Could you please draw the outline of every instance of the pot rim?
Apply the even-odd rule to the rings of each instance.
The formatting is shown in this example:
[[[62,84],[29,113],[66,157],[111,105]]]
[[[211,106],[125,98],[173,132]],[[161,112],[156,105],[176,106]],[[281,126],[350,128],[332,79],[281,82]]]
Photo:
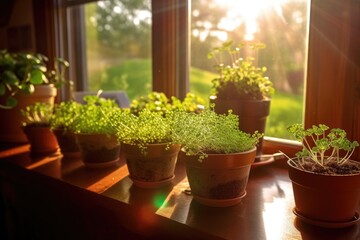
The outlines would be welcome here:
[[[292,160],[298,158],[296,157],[292,158],[287,160],[287,165],[293,169],[306,173],[316,175],[330,177],[347,177],[360,175],[360,172],[351,174],[342,174],[344,175],[336,174],[332,175],[328,174],[317,173],[303,169],[300,168],[294,165]],[[356,162],[358,162],[357,161],[350,159],[347,161]]]
[[[256,151],[256,145],[255,147],[249,150],[241,152],[231,153],[206,153],[206,155],[211,156],[223,156],[227,155],[225,156],[232,155],[241,155],[253,152],[254,151]],[[187,156],[190,157],[196,157],[200,155],[186,155],[186,153],[184,151],[180,150],[182,152]]]

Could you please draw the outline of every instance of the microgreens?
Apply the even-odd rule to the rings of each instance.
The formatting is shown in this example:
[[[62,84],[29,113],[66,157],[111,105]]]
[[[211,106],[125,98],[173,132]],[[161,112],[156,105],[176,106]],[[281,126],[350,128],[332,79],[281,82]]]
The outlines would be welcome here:
[[[182,149],[186,152],[187,155],[199,155],[201,160],[209,153],[220,153],[222,154],[243,152],[254,148],[259,139],[262,135],[256,132],[252,135],[240,131],[238,127],[238,116],[231,113],[227,114],[216,114],[212,109],[206,109],[198,114],[194,113],[188,113],[181,111],[170,113],[174,115],[174,124],[172,128],[173,132],[173,141],[182,145]]]
[[[241,49],[248,46],[253,50],[265,48],[265,45],[261,43],[241,43],[233,49],[233,41],[222,43],[222,46],[214,48],[208,55],[208,59],[214,59],[216,63],[215,67],[220,76],[212,80],[213,87],[212,85],[213,94],[220,98],[248,99],[253,100],[260,100],[271,97],[274,93],[273,83],[264,75],[266,71],[266,67],[256,67],[254,64],[255,58],[252,57],[242,58],[240,54]],[[224,60],[224,53],[227,53],[230,59],[230,64],[227,65]]]
[[[24,117],[23,125],[26,126],[32,125],[37,126],[49,126],[51,117],[52,117],[53,111],[53,105],[48,103],[36,102],[35,104],[27,106],[25,109],[21,109],[21,112]]]
[[[77,102],[73,101],[65,101],[55,105],[54,108],[54,112],[52,116],[50,121],[50,125],[52,129],[61,129],[67,131],[68,131],[75,118],[79,115],[81,107],[81,104]]]
[[[348,140],[346,136],[346,132],[342,129],[338,128],[329,129],[329,127],[323,124],[319,124],[318,126],[314,125],[310,128],[306,129],[300,124],[295,124],[288,127],[288,131],[294,135],[297,140],[302,142],[303,146],[302,150],[296,154],[298,160],[298,164],[302,167],[307,159],[310,159],[317,164],[323,167],[335,160],[336,164],[343,165],[350,158],[355,149],[359,145],[357,141],[353,141]],[[344,156],[339,154],[341,150],[345,152]],[[296,162],[292,161],[296,164],[297,166]],[[325,154],[329,153],[329,155]]]
[[[111,99],[105,99],[94,95],[90,96],[90,95],[84,97],[85,104],[81,105],[78,111],[76,116],[73,120],[69,127],[71,131],[75,133],[86,134],[108,134],[110,135],[115,133],[115,129],[114,129],[106,116],[119,109],[119,108],[115,101]]]

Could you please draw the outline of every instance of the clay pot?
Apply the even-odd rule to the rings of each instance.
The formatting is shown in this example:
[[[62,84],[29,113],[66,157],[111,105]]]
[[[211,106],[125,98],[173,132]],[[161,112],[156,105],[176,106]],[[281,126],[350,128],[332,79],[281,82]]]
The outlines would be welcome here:
[[[227,114],[230,109],[232,110],[232,113],[239,116],[239,129],[247,133],[252,134],[256,131],[260,133],[264,133],[266,125],[266,119],[270,112],[270,99],[260,100],[250,100],[228,99],[222,99],[212,95],[210,99],[212,103],[215,103],[215,112],[219,114]],[[257,151],[256,155],[259,156],[263,153],[262,152],[263,138],[260,138],[257,147]]]
[[[246,152],[229,154],[210,154],[200,162],[198,156],[189,156],[183,155],[186,167],[186,171],[189,183],[191,189],[191,193],[196,201],[209,206],[220,207],[225,207],[235,205],[241,202],[246,193],[246,188],[251,166],[255,159],[256,153],[256,148]]]
[[[53,131],[57,139],[61,152],[65,158],[75,158],[80,157],[80,150],[76,141],[76,138],[74,133],[62,130],[63,129],[54,129]]]
[[[57,140],[55,136],[48,126],[38,126],[28,125],[22,128],[30,144],[30,150],[32,153],[39,154],[43,154],[52,153],[57,151],[59,147]]]
[[[21,93],[17,94],[16,96],[18,103],[16,107],[12,109],[0,109],[1,122],[0,131],[0,141],[16,143],[24,143],[28,142],[28,140],[22,129],[22,123],[24,120],[20,110],[26,108],[27,106],[35,104],[37,102],[54,103],[54,100],[57,93],[57,89],[52,85],[36,85],[35,90],[33,94],[28,95]]]
[[[336,227],[347,226],[352,223],[357,221],[356,216],[359,217],[360,187],[360,174],[348,175],[339,176],[318,174],[298,169],[289,159],[288,163],[289,169],[289,176],[292,182],[295,204],[294,213],[301,219],[311,224],[327,227]]]
[[[167,144],[148,144],[146,147],[146,155],[144,155],[140,148],[136,145],[132,145],[123,143],[122,146],[122,150],[125,157],[130,176],[135,185],[142,188],[155,188],[163,186],[171,183],[172,179],[174,178],[174,174],[177,158],[178,153],[180,149],[180,145],[170,145],[167,150]]]
[[[76,140],[79,147],[82,159],[86,167],[93,168],[98,168],[111,167],[117,164],[119,160],[120,150],[120,144],[117,140],[115,136],[109,136],[105,134],[75,134]]]

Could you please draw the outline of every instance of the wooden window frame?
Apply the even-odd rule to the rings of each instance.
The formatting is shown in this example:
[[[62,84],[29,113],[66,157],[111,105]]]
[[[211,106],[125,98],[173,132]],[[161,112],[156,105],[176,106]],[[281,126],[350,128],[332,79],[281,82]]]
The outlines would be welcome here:
[[[305,102],[305,111],[304,122],[306,127],[320,123],[345,129],[351,139],[360,141],[360,56],[359,52],[360,40],[360,2],[356,0],[345,0],[341,1],[327,0],[311,0],[310,10],[309,41]],[[156,25],[153,29],[152,47],[153,55],[153,90],[165,92],[168,96],[173,95],[183,97],[188,89],[188,79],[190,62],[189,57],[189,14],[190,0],[152,0],[153,20]],[[91,2],[91,0],[76,0],[72,1],[62,0],[38,0],[33,2],[37,12],[34,16],[41,16],[42,11],[45,15],[35,18],[37,28],[36,32],[38,36],[46,36],[44,41],[37,37],[37,48],[49,56],[58,55],[66,57],[69,48],[65,43],[68,38],[65,27],[66,6]],[[264,141],[264,150],[271,153],[280,149],[291,154],[299,149],[299,145],[286,141],[275,141],[269,138]],[[353,159],[360,160],[359,148],[353,155]],[[50,24],[43,23],[54,23],[55,27]]]

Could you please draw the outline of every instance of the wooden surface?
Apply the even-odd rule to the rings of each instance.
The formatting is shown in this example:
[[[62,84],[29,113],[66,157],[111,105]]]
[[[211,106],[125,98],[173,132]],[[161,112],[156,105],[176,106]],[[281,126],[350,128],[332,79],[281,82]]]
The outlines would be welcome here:
[[[310,8],[309,41],[307,70],[306,89],[305,114],[304,123],[306,127],[310,127],[314,124],[325,124],[332,128],[334,127],[344,129],[348,134],[349,139],[360,141],[360,29],[360,1],[356,0],[345,0],[341,1],[329,0],[312,0]],[[360,148],[357,148],[351,158],[355,160],[360,160]]]
[[[158,189],[141,189],[133,185],[123,159],[117,166],[105,169],[86,169],[80,159],[63,159],[60,153],[49,156],[35,157],[28,152],[28,145],[2,149],[0,156],[0,174],[5,202],[5,206],[10,205],[12,209],[9,213],[22,220],[17,220],[8,227],[33,236],[47,237],[55,232],[61,238],[113,239],[132,235],[124,239],[141,239],[145,238],[168,239],[277,239],[360,239],[360,225],[344,229],[327,229],[310,226],[298,220],[291,211],[294,205],[291,184],[283,160],[252,169],[247,188],[247,194],[239,205],[226,208],[212,208],[198,204],[185,190],[189,189],[184,166],[180,158],[177,164],[176,177],[172,185]],[[22,226],[21,221],[27,221]]]

